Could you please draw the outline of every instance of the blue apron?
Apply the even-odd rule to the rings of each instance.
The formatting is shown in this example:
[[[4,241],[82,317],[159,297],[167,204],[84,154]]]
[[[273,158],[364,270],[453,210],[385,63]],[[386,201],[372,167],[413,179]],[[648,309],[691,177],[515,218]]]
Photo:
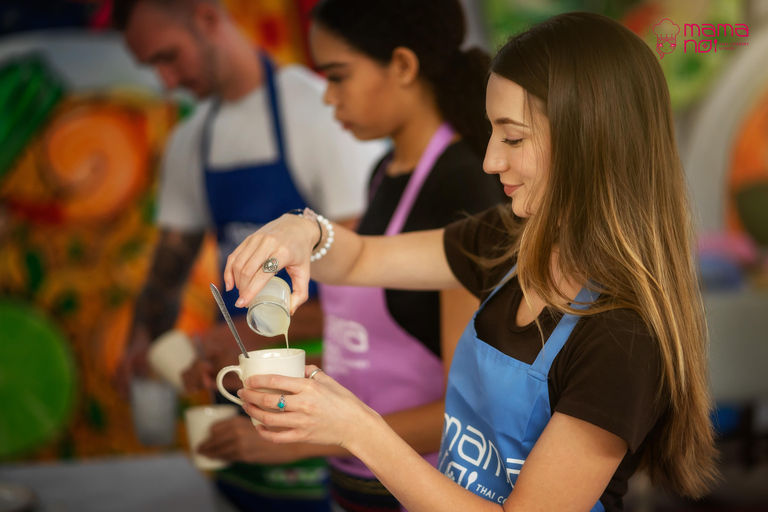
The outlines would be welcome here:
[[[302,209],[308,206],[295,186],[288,167],[279,107],[274,65],[267,56],[261,55],[262,66],[269,95],[269,109],[271,114],[272,128],[278,150],[278,157],[272,162],[213,170],[209,165],[209,155],[213,120],[220,106],[220,100],[213,104],[204,122],[201,146],[201,161],[204,171],[206,189],[212,219],[216,229],[222,270],[226,262],[226,257],[249,235],[265,224],[293,209]],[[239,293],[234,289],[228,292],[223,291],[223,298],[231,315],[244,314],[247,310],[234,306]],[[278,275],[290,283],[290,279],[283,269]],[[316,286],[310,282],[310,296],[316,295]]]
[[[475,323],[477,317],[491,298],[495,295],[515,270],[515,266],[482,304],[462,334],[454,354],[447,387],[445,420],[439,458],[438,469],[455,482],[487,500],[502,504],[511,492],[525,460],[551,418],[551,411],[548,388],[548,374],[553,361],[566,342],[580,317],[565,313],[531,366],[506,355],[478,338]],[[583,287],[575,299],[574,308],[584,309],[600,295]],[[605,511],[599,500],[591,511],[596,512]]]

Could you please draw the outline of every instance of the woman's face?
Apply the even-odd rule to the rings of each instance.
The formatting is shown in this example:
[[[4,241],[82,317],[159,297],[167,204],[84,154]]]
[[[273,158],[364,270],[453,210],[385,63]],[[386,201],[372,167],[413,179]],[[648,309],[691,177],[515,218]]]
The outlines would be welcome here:
[[[403,117],[403,105],[397,74],[392,71],[391,66],[383,65],[351,47],[342,39],[315,22],[310,29],[310,46],[313,57],[319,71],[326,76],[328,82],[323,101],[334,108],[336,119],[358,139],[367,140],[389,136],[396,130]]]
[[[492,73],[488,81],[486,101],[486,110],[492,126],[492,132],[483,165],[485,173],[498,175],[506,194],[512,198],[512,209],[517,216],[527,218],[535,213],[540,203],[547,180],[550,164],[550,132],[546,117],[533,105],[528,105],[526,92],[521,86],[498,75]]]

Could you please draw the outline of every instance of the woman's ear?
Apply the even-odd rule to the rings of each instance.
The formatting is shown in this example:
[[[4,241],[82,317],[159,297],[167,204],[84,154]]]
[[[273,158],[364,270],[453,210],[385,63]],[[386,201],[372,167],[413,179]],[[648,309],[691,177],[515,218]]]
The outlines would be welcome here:
[[[401,85],[406,86],[410,85],[416,81],[419,73],[420,64],[419,59],[415,53],[410,49],[406,47],[398,47],[393,50],[392,57],[389,66],[392,71]]]

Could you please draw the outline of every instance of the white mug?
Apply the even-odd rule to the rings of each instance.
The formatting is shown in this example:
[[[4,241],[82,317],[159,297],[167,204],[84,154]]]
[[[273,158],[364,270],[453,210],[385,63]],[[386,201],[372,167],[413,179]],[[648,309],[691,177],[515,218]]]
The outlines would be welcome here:
[[[234,405],[222,404],[215,405],[206,405],[191,407],[185,410],[185,418],[188,442],[193,463],[199,470],[210,471],[221,469],[228,466],[230,462],[218,459],[211,459],[196,452],[201,443],[209,437],[211,426],[220,421],[237,416],[237,409]]]
[[[301,349],[291,348],[292,349],[274,348],[247,352],[250,357],[239,356],[239,364],[222,368],[217,375],[217,386],[219,390],[226,398],[242,407],[243,401],[226,390],[223,385],[223,377],[230,372],[235,372],[243,383],[249,376],[256,375],[273,374],[299,378],[303,378],[305,373],[305,351]],[[257,420],[251,419],[255,426],[260,424]]]
[[[178,392],[184,392],[185,387],[182,376],[184,371],[191,366],[197,356],[192,340],[183,331],[174,329],[165,333],[157,338],[149,347],[147,355],[148,363],[156,374],[174,386]]]

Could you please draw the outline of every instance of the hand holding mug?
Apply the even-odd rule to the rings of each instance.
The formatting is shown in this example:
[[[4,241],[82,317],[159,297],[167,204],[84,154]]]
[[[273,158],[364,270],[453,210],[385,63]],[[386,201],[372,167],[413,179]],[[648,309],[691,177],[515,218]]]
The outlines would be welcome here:
[[[387,427],[381,416],[333,379],[314,366],[307,366],[305,372],[306,379],[276,375],[252,375],[245,380],[246,387],[238,392],[244,403],[244,409],[253,418],[257,431],[264,439],[277,443],[294,443],[299,442],[340,446],[355,454],[355,447],[370,441],[371,434],[376,428]],[[291,394],[280,394],[269,389],[283,389]],[[281,397],[285,407],[278,413]]]
[[[222,368],[217,375],[217,386],[220,392],[228,399],[236,404],[243,405],[243,401],[239,398],[232,395],[224,386],[224,377],[230,372],[235,372],[244,384],[248,377],[255,375],[274,374],[299,378],[304,378],[305,358],[305,352],[301,349],[290,349],[276,348],[252,351],[248,352],[249,357],[239,356],[239,364]],[[278,393],[287,394],[286,390],[279,392],[280,388],[273,388],[269,390]],[[254,419],[253,424],[258,426],[258,422]]]

